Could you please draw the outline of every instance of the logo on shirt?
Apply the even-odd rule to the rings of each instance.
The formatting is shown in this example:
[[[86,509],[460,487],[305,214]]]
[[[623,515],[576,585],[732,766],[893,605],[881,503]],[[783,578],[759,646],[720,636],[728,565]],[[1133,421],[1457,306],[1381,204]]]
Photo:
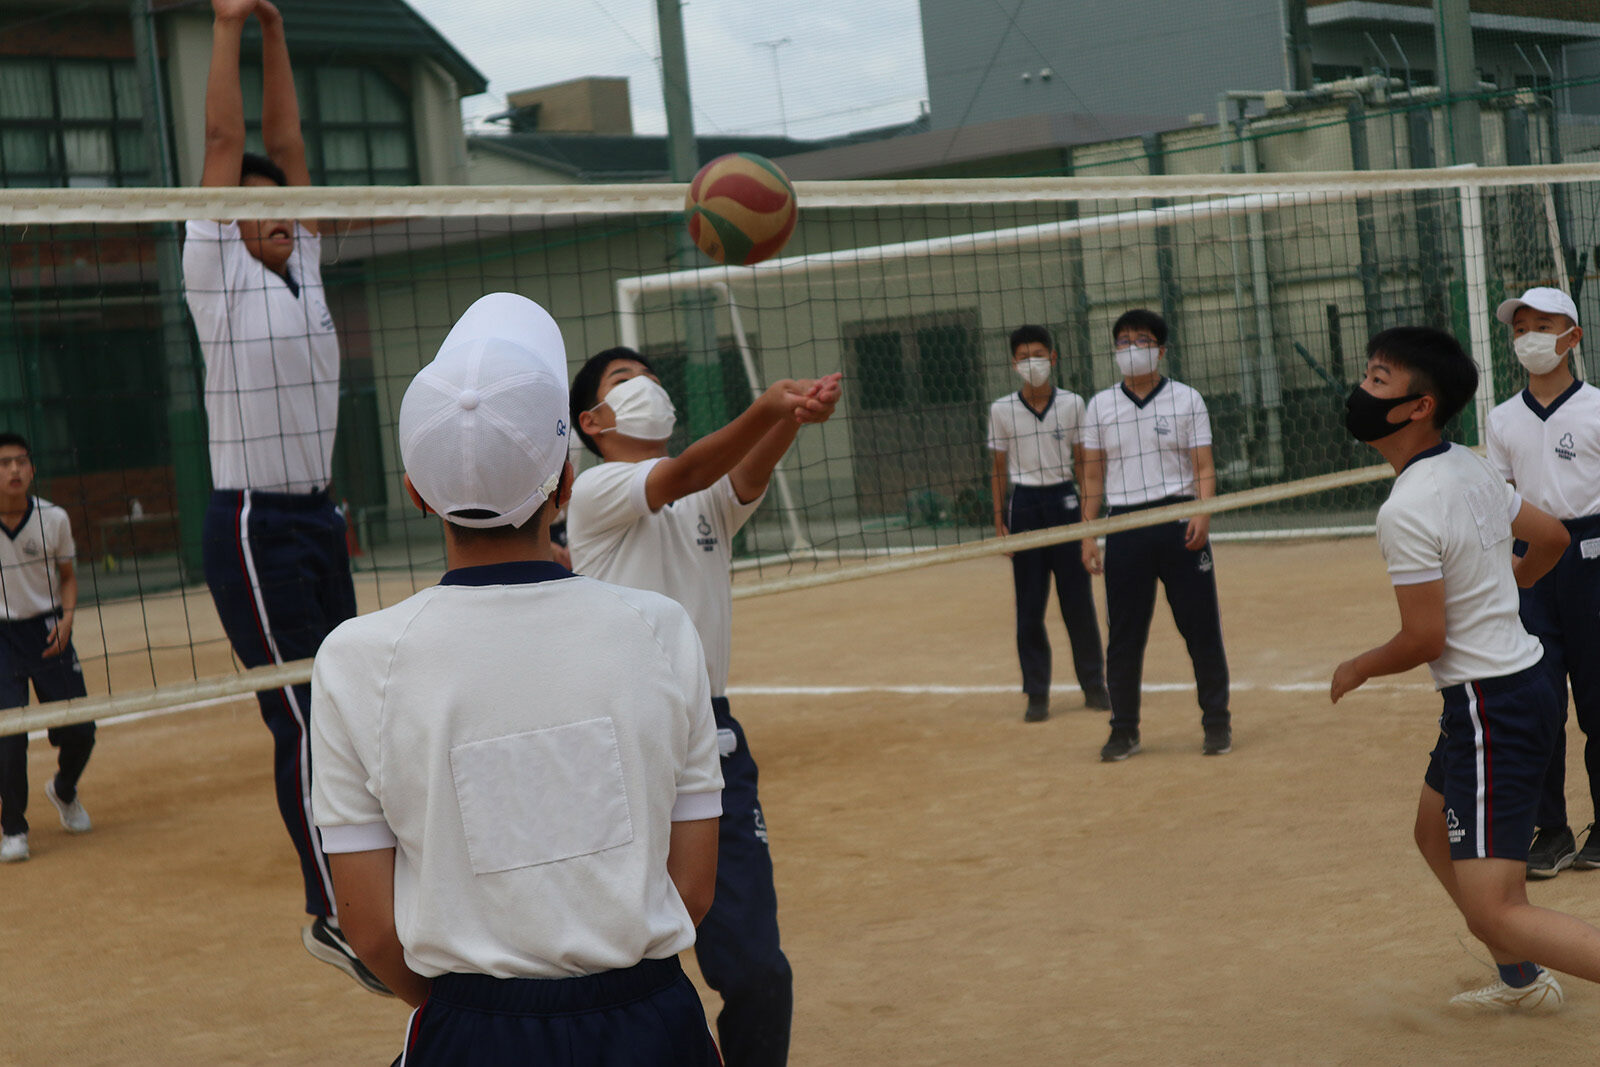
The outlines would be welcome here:
[[[1452,808],[1446,808],[1446,815],[1447,829],[1450,843],[1454,844],[1460,842],[1464,836],[1464,829]]]
[[[1050,434],[1057,443],[1063,443],[1065,436],[1065,430],[1057,426]]]
[[[330,311],[324,302],[318,301],[313,310],[317,313],[320,328],[325,331],[334,331],[335,327]]]
[[[1576,448],[1575,441],[1571,432],[1566,432],[1561,437],[1554,450],[1556,456],[1568,461],[1575,459],[1576,455]]]
[[[34,540],[29,540],[24,542],[22,547],[25,554],[31,557],[38,557],[42,555],[42,543]]]
[[[701,547],[703,551],[708,552],[714,551],[718,542],[713,534],[712,529],[706,516],[700,512],[697,528],[698,536],[695,543]]]
[[[1159,435],[1170,435],[1172,432],[1170,422],[1166,416],[1162,415],[1157,415],[1155,422],[1155,432]]]
[[[1198,555],[1197,570],[1202,573],[1207,573],[1213,570],[1214,565],[1211,553],[1209,549],[1204,549]]]
[[[755,834],[764,846],[769,844],[769,840],[767,827],[764,821],[764,816],[761,809],[758,805],[754,811],[754,818]]]

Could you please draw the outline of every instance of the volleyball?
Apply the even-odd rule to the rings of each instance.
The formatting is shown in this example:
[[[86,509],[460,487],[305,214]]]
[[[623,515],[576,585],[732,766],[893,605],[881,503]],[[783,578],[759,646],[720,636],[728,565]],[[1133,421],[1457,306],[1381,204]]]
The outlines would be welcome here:
[[[768,159],[747,152],[720,156],[703,166],[691,181],[685,203],[686,224],[692,241],[708,256],[719,263],[747,265],[758,263],[780,252],[792,234],[797,220],[797,205],[793,186],[780,168]]]

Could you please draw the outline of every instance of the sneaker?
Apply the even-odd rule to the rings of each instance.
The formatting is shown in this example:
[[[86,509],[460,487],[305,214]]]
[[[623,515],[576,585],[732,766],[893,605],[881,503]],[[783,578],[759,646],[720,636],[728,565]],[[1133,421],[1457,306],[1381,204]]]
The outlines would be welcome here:
[[[64,803],[59,799],[53,778],[46,783],[45,794],[59,813],[62,826],[69,833],[80,834],[89,832],[92,828],[92,822],[77,797],[71,803]]]
[[[1538,829],[1529,850],[1527,865],[1527,877],[1534,879],[1547,879],[1555,877],[1559,872],[1572,864],[1577,853],[1575,837],[1570,829],[1565,827],[1558,831],[1553,831],[1542,828]]]
[[[1231,727],[1213,727],[1206,729],[1202,751],[1203,755],[1210,756],[1223,755],[1231,752]]]
[[[1104,686],[1084,690],[1084,705],[1086,709],[1107,711],[1111,710],[1111,703],[1108,691]]]
[[[1591,823],[1587,828],[1584,846],[1579,851],[1571,863],[1572,868],[1576,870],[1600,869],[1600,840],[1595,839],[1595,824]]]
[[[29,859],[30,853],[27,832],[17,834],[0,836],[0,863],[10,863],[21,862]]]
[[[1110,737],[1101,750],[1100,757],[1103,762],[1122,761],[1141,750],[1138,731],[1120,728],[1113,728]]]
[[[1564,994],[1560,985],[1548,970],[1542,970],[1532,983],[1521,988],[1508,986],[1504,981],[1498,980],[1488,986],[1454,995],[1449,1002],[1452,1008],[1479,1011],[1516,1012],[1534,1014],[1549,1014],[1558,1011],[1564,1000]]]
[[[311,925],[303,928],[302,939],[306,948],[311,955],[342,970],[370,992],[387,996],[394,996],[383,982],[367,968],[344,938],[341,931],[329,923],[326,917],[318,917]]]
[[[1049,719],[1049,703],[1048,696],[1035,694],[1029,694],[1028,702],[1024,717],[1024,722],[1040,722]]]

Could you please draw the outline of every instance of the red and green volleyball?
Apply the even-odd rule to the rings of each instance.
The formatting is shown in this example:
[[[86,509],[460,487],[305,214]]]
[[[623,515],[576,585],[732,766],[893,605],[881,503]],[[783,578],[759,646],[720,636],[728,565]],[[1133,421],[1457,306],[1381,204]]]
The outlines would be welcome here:
[[[707,256],[720,263],[743,266],[758,263],[780,252],[792,234],[798,217],[794,188],[782,170],[770,160],[748,152],[720,156],[703,166],[691,182],[685,203],[686,223],[691,239]]]

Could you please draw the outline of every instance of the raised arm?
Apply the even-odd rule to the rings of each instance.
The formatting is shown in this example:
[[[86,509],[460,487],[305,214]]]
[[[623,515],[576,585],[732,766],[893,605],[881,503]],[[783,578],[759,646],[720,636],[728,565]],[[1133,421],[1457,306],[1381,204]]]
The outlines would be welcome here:
[[[812,383],[783,380],[773,384],[748,408],[725,426],[693,443],[678,456],[666,458],[653,467],[646,483],[646,497],[649,508],[654,511],[676,500],[708,488],[729,472],[782,420],[795,418],[795,411],[807,404],[807,391]]]
[[[293,74],[281,14],[269,0],[256,0],[256,14],[261,25],[263,41],[262,131],[263,143],[269,158],[283,170],[290,186],[305,186],[311,184]],[[303,222],[309,230],[315,228],[313,223]]]
[[[802,424],[825,422],[832,414],[841,395],[841,375],[836,373],[811,382],[806,394],[807,403],[794,413],[795,417],[784,419],[768,431],[733,469],[730,474],[736,495],[742,503],[749,503],[765,492],[774,470],[794,441]]]
[[[205,144],[201,185],[209,187],[239,186],[245,142],[245,127],[239,65],[241,36],[245,22],[256,9],[257,0],[212,0],[214,15],[212,53],[207,83],[205,105]]]

